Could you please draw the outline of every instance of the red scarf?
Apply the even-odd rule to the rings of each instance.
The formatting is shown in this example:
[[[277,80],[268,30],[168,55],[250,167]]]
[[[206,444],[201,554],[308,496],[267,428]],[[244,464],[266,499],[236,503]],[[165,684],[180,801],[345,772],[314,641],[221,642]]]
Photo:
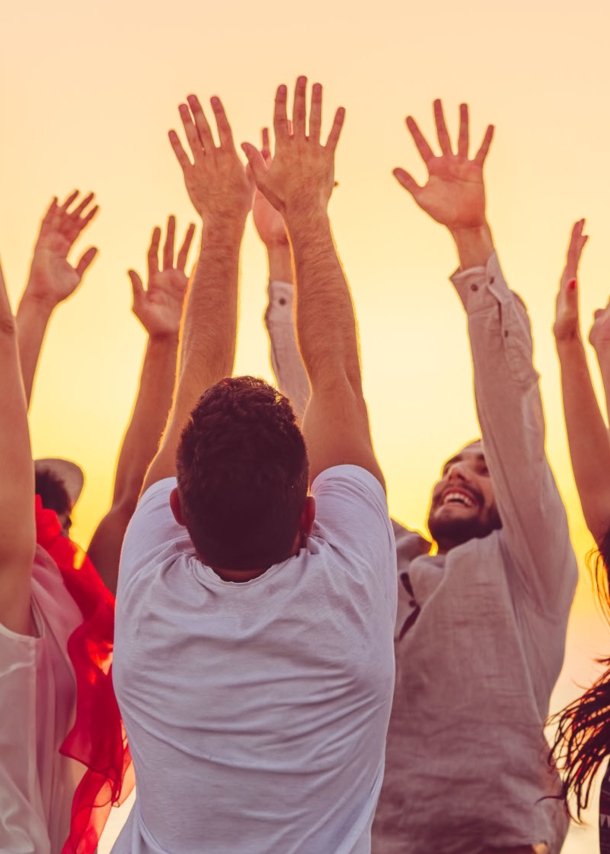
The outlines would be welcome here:
[[[40,496],[36,496],[37,543],[48,553],[58,566],[65,586],[82,613],[83,621],[68,639],[68,653],[77,680],[75,724],[60,747],[60,752],[83,763],[87,769],[74,794],[69,835],[61,854],[94,854],[111,807],[123,802],[133,787],[133,775],[130,771],[131,759],[112,683],[111,670],[114,628],[114,597],[106,588],[86,554],[67,537],[62,535],[59,520],[54,511],[43,508]]]

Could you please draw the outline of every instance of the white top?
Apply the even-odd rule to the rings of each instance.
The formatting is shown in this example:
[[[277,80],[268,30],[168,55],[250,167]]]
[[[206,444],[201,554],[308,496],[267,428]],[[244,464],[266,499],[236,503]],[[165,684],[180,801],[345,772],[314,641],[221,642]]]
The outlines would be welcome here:
[[[549,748],[543,734],[550,696],[562,666],[568,617],[577,581],[577,565],[570,542],[566,514],[544,451],[544,421],[537,374],[533,366],[529,318],[521,299],[507,287],[495,253],[485,265],[453,275],[452,280],[467,313],[474,372],[476,402],[486,458],[503,527],[483,539],[473,539],[443,555],[428,555],[430,543],[395,523],[398,558],[398,616],[396,628],[396,689],[388,735],[385,778],[373,830],[373,854],[475,854],[485,848],[523,846],[546,842],[552,854],[559,853],[569,824],[562,801],[547,796],[559,793],[559,776],[548,763]],[[291,285],[270,283],[267,325],[273,342],[274,366],[281,390],[298,401],[304,396],[302,369],[291,320]],[[456,437],[456,446],[472,437]]]
[[[81,612],[65,587],[59,570],[50,557],[38,546],[32,574],[31,591],[32,615],[37,636],[19,635],[0,625],[0,851],[15,854],[60,854],[69,832],[72,798],[85,769],[80,763],[60,755],[59,749],[74,723],[76,691],[74,672],[67,653],[68,638],[82,621]]]
[[[396,615],[396,567],[395,544],[383,490],[373,475],[356,466],[341,466],[324,471],[311,486],[317,509],[313,534],[299,554],[246,583],[226,582],[198,560],[186,531],[175,522],[168,501],[176,479],[158,481],[143,495],[125,537],[118,588],[113,680],[133,755],[137,784],[136,804],[113,852],[140,854],[155,852],[233,854],[364,854],[370,850],[370,829],[383,775],[385,741],[394,681],[393,632]]]

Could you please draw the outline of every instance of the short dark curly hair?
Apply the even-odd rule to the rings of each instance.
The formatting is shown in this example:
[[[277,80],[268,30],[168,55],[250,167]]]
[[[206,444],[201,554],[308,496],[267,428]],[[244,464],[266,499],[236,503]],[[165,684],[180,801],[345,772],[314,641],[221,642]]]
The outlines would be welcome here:
[[[183,431],[177,453],[177,485],[184,521],[199,556],[210,566],[226,569],[251,569],[271,566],[289,557],[297,534],[301,514],[307,497],[309,468],[306,446],[294,412],[287,398],[261,379],[244,376],[224,379],[208,389],[201,397]]]

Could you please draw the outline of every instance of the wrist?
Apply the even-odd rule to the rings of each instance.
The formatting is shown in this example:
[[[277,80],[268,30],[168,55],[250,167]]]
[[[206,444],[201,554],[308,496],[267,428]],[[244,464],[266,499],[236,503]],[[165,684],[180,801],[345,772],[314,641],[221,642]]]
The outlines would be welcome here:
[[[49,318],[54,310],[60,302],[54,295],[47,294],[40,292],[38,293],[28,284],[20,302],[18,311],[22,312],[23,310],[32,311],[44,317]]]
[[[158,349],[163,348],[170,350],[174,348],[177,349],[179,341],[179,331],[155,331],[151,332],[147,330],[149,346],[154,347]]]
[[[267,254],[269,277],[269,281],[281,281],[293,284],[293,275],[292,260],[290,246],[287,239],[283,244],[275,244],[271,245],[267,244]]]
[[[479,266],[485,266],[494,251],[493,238],[488,224],[484,221],[481,225],[467,228],[451,228],[450,231],[457,249],[461,269],[464,270]]]
[[[555,334],[555,343],[558,354],[560,357],[564,355],[568,357],[573,353],[579,351],[584,351],[584,344],[579,330],[577,328],[574,332],[568,333],[563,333],[559,335]]]
[[[297,201],[291,203],[285,210],[283,215],[288,235],[291,243],[294,243],[295,236],[305,230],[316,229],[326,229],[330,227],[330,223],[326,204],[321,202],[311,203]]]
[[[237,211],[233,210],[227,211],[215,210],[217,211],[210,211],[202,215],[202,240],[206,237],[209,239],[216,239],[241,237],[245,229],[248,212]]]

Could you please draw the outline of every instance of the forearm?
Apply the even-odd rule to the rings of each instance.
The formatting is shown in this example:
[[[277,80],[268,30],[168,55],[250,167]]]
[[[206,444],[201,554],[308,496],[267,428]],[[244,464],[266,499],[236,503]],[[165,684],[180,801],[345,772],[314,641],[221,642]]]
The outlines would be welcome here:
[[[176,391],[167,429],[160,449],[145,480],[144,489],[157,480],[175,475],[175,457],[182,430],[199,399],[206,390],[224,377],[231,375],[234,363],[237,316],[239,254],[245,223],[245,216],[223,218],[204,224],[199,259],[188,291],[186,311],[182,326]]]
[[[597,359],[599,366],[603,384],[606,404],[606,411],[610,424],[610,344],[604,343],[595,349]]]
[[[565,341],[557,341],[557,349],[560,363],[563,406],[572,466],[575,480],[587,526],[599,544],[610,527],[610,440],[594,390],[582,341],[578,337]],[[599,364],[605,361],[603,354]]]
[[[293,284],[293,267],[290,246],[287,237],[285,241],[279,242],[266,246],[268,269],[268,277],[270,281],[280,281]]]
[[[116,589],[121,549],[125,532],[135,510],[146,472],[158,449],[160,439],[170,411],[175,378],[178,343],[177,336],[148,339],[135,407],[121,447],[116,474],[112,506],[95,531],[88,549],[88,554],[103,581],[114,595]]]
[[[346,280],[335,249],[327,212],[317,212],[307,217],[286,215],[285,219],[292,245],[297,285],[297,327],[300,350],[313,392],[331,386],[337,380],[347,379],[354,391],[361,396],[361,378],[354,311]]]
[[[54,303],[29,296],[26,290],[19,305],[17,313],[17,320],[19,332],[19,353],[25,393],[28,406],[30,405],[34,381],[47,328],[52,314],[55,307]]]
[[[277,387],[289,398],[298,418],[302,420],[310,395],[309,383],[298,346],[296,338],[294,306],[294,286],[283,281],[271,280],[268,287],[268,303],[265,315],[265,323],[270,343],[270,354]]]

